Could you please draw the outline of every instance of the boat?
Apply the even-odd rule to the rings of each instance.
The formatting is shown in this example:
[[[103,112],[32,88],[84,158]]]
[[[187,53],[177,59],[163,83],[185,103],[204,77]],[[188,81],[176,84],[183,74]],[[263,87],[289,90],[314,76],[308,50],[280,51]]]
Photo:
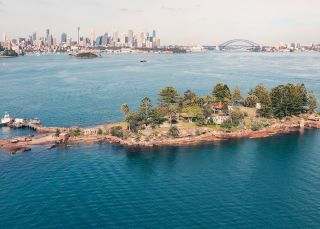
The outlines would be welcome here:
[[[3,119],[2,117],[1,120],[0,126],[7,126],[11,121],[12,123],[12,118],[10,118],[10,114],[9,116],[8,112],[5,112]]]
[[[144,59],[145,60],[140,60],[140,62],[144,63],[148,61]]]

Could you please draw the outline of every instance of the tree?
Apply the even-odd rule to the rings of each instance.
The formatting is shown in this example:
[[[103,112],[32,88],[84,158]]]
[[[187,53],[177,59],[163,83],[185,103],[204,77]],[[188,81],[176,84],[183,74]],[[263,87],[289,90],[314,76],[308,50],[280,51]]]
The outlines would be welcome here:
[[[193,105],[195,105],[197,99],[197,95],[195,93],[188,89],[188,90],[184,92],[184,96],[182,100],[183,106],[183,107]]]
[[[170,137],[171,136],[175,138],[177,138],[179,136],[180,132],[178,128],[179,127],[173,126],[171,126],[169,130]]]
[[[122,104],[121,106],[121,110],[126,116],[130,111],[129,106],[126,104]]]
[[[161,124],[166,120],[163,115],[161,115],[160,111],[159,113],[157,109],[153,109],[150,115],[149,123],[153,126],[157,126]]]
[[[121,106],[121,110],[125,115],[125,121],[126,119],[126,115],[127,117],[130,111],[129,106],[126,104],[122,104]],[[128,125],[128,128],[130,132],[130,125]]]
[[[240,109],[236,109],[232,111],[230,115],[230,120],[233,126],[238,126],[244,118],[245,117],[244,113],[239,110]]]
[[[271,96],[272,108],[274,116],[280,118],[295,115],[299,115],[307,110],[309,105],[308,94],[304,84],[296,84],[298,85],[290,84],[285,85],[280,85],[276,87],[271,90]]]
[[[272,104],[270,94],[268,90],[262,83],[255,87],[254,94],[258,99],[258,101],[261,105],[261,107],[262,108],[258,109],[257,114],[263,117],[271,117],[272,115]]]
[[[142,123],[141,115],[137,112],[130,112],[132,113],[128,113],[128,115],[126,117],[126,122],[128,123],[128,127],[129,131],[136,132],[138,131]]]
[[[215,85],[212,92],[213,97],[218,101],[216,102],[224,102],[227,100],[231,100],[231,95],[229,87],[225,84],[219,83]]]
[[[235,103],[241,103],[243,102],[243,98],[241,94],[241,89],[237,86],[236,86],[232,93],[232,102]]]
[[[253,94],[249,94],[246,99],[245,102],[245,106],[253,108],[254,107],[255,107],[258,102],[258,97]]]
[[[309,110],[310,113],[314,113],[316,110],[318,105],[318,101],[316,96],[313,92],[309,92],[308,94]]]
[[[149,97],[145,97],[145,99],[144,97],[140,104],[140,108],[139,110],[141,115],[144,120],[147,120],[149,117],[152,111],[152,103],[150,98]]]
[[[169,106],[169,104],[173,104],[177,103],[179,99],[179,95],[176,89],[170,86],[164,88],[160,91],[158,101],[159,99],[160,106],[164,106],[165,107]]]
[[[170,123],[170,125],[172,125],[173,117],[177,114],[178,110],[178,109],[177,105],[171,104],[169,104],[168,108],[168,112]]]

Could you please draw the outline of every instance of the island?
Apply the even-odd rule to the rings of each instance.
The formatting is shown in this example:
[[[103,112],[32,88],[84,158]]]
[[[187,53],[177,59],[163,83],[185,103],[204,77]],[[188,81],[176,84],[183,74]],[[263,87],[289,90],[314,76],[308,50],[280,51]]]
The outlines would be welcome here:
[[[76,58],[89,59],[93,58],[97,58],[100,57],[96,54],[92,52],[82,52],[78,53],[74,55]]]
[[[307,90],[304,84],[289,84],[277,86],[269,90],[264,85],[260,84],[250,90],[245,98],[238,86],[231,91],[228,85],[222,83],[218,83],[213,86],[212,92],[208,95],[200,96],[190,90],[186,90],[181,96],[174,87],[169,86],[164,88],[159,92],[157,106],[153,104],[150,98],[146,97],[142,99],[137,109],[131,110],[127,104],[121,104],[121,110],[124,115],[123,122],[104,124],[91,128],[84,128],[72,127],[68,128],[60,127],[42,127],[38,119],[29,121],[21,119],[11,120],[7,114],[4,124],[16,128],[31,128],[37,131],[36,136],[24,136],[0,141],[0,148],[7,152],[12,153],[31,150],[33,146],[46,145],[50,148],[61,146],[69,146],[80,143],[87,143],[106,142],[133,147],[152,147],[186,145],[193,145],[207,143],[212,143],[223,140],[243,138],[261,138],[296,131],[303,131],[307,128],[320,128],[320,114],[316,111],[318,102],[315,94]]]
[[[9,58],[18,57],[18,53],[13,50],[3,50],[5,51],[0,51],[0,58]]]

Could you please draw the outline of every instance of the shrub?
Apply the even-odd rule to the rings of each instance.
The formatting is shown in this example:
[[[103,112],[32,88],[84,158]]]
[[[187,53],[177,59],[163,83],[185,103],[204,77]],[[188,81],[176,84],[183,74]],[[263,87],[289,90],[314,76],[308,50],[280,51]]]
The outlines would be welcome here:
[[[71,135],[74,136],[80,136],[81,135],[81,131],[78,127],[77,129],[71,131]]]
[[[271,123],[268,121],[263,121],[259,122],[254,122],[251,127],[251,130],[256,131],[260,130],[265,127],[271,126]]]
[[[60,133],[61,133],[60,129],[56,129],[55,136],[55,137],[59,137]]]
[[[244,119],[245,115],[244,113],[239,110],[236,110],[232,111],[230,115],[231,117],[231,121],[233,126],[238,126],[243,119]]]
[[[175,138],[179,136],[180,132],[178,128],[179,127],[173,126],[171,128],[170,126],[169,132],[170,136],[174,137]]]
[[[110,134],[113,136],[120,137],[118,138],[123,138],[124,135],[123,130],[121,126],[113,126],[112,128],[111,126]]]
[[[219,126],[222,128],[227,129],[231,129],[232,128],[232,124],[230,120],[230,119],[226,120]]]
[[[100,127],[97,132],[98,135],[102,135],[103,133],[102,129]]]

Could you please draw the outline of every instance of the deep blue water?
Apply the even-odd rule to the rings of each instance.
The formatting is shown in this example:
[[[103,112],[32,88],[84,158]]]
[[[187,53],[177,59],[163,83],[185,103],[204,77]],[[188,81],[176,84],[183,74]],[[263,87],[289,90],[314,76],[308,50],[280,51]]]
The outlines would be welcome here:
[[[194,147],[179,147],[138,150],[107,144],[85,146],[81,145],[66,149],[55,149],[50,151],[40,148],[24,154],[9,155],[0,152],[0,228],[80,228],[95,227],[114,228],[314,228],[320,227],[320,131],[315,130],[258,140],[249,139]],[[147,95],[155,100],[158,92],[163,86],[173,85],[182,92],[189,88],[202,95],[210,93],[213,84],[221,80],[231,86],[240,85],[244,92],[261,82],[270,87],[281,83],[294,82],[304,83],[320,97],[320,54],[314,53],[279,54],[245,53],[208,53],[187,55],[112,55],[93,60],[76,60],[62,55],[56,56],[26,57],[0,60],[0,113],[7,111],[16,116],[41,118],[45,125],[61,125],[66,126],[79,125],[88,126],[104,122],[121,120],[120,105],[126,102],[132,107],[137,105],[142,97]],[[0,139],[27,132],[16,132],[0,129]],[[139,59],[149,59],[148,63],[140,63]]]

